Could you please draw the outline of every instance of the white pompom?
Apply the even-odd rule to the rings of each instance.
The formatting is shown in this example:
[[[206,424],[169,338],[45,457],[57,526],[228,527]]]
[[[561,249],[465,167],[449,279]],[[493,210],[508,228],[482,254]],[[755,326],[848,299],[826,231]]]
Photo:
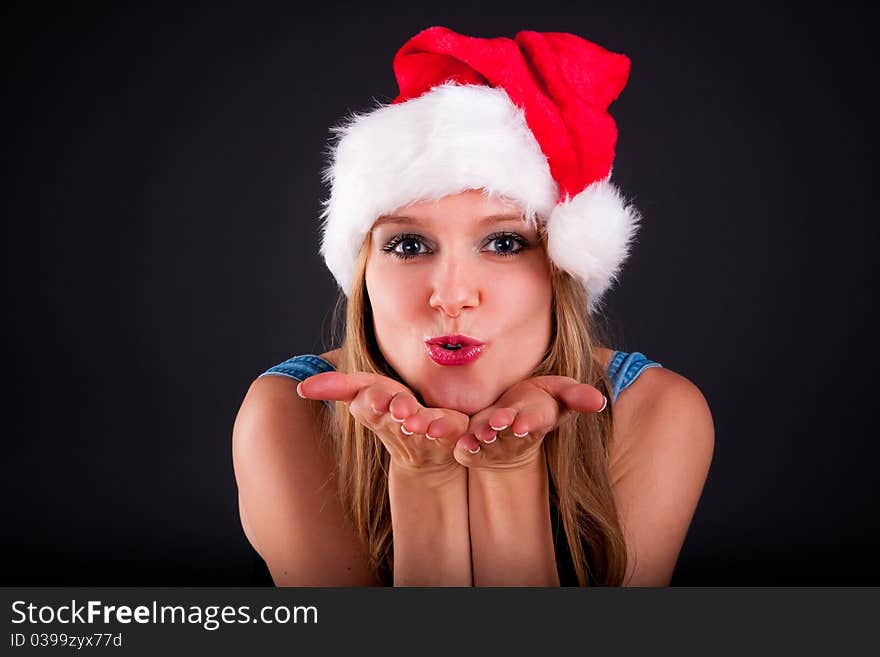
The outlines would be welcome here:
[[[552,212],[547,223],[548,245],[548,255],[560,268],[579,278],[586,288],[591,313],[599,308],[602,297],[615,280],[628,256],[640,221],[640,214],[634,206],[627,204],[615,186],[607,179],[592,184],[572,198],[559,204]]]

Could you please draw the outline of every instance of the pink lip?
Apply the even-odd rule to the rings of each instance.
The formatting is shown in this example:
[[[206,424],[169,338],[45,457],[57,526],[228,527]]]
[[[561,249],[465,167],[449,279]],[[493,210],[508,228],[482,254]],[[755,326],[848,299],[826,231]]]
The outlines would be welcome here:
[[[438,344],[440,345],[449,343],[465,345],[464,347],[485,344],[482,342],[469,336],[460,334],[456,334],[452,335],[446,335],[429,338],[426,342],[430,344]]]
[[[426,348],[429,356],[435,363],[445,366],[457,366],[469,364],[477,359],[483,352],[485,345],[479,344],[475,345],[465,346],[456,351],[451,351],[446,349],[438,344],[426,343]]]
[[[426,347],[428,355],[435,363],[445,366],[456,366],[465,365],[475,361],[481,355],[485,348],[485,344],[480,341],[465,335],[457,334],[440,336],[426,340]],[[462,345],[462,348],[454,351],[446,349],[442,346],[448,343]]]

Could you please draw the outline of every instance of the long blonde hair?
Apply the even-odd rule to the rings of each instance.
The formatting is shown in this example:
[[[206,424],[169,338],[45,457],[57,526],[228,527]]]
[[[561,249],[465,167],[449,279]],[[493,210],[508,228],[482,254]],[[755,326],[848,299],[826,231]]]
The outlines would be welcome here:
[[[593,355],[593,346],[600,344],[587,310],[586,292],[579,282],[550,261],[553,296],[554,337],[545,358],[529,376],[562,375],[595,386],[610,400],[607,410],[599,414],[574,413],[544,439],[543,446],[555,494],[549,502],[557,507],[579,585],[621,585],[627,566],[626,548],[612,493],[608,465],[613,423],[610,381]],[[329,438],[336,456],[338,496],[367,551],[381,582],[391,585],[393,578],[392,527],[387,482],[389,455],[377,436],[352,418],[345,405],[337,401],[334,413],[324,413],[325,436]],[[407,385],[382,356],[376,340],[364,276],[371,239],[368,235],[357,261],[353,286],[347,299],[341,291],[334,312],[334,335],[340,330],[340,317],[345,316],[338,371],[379,373]]]

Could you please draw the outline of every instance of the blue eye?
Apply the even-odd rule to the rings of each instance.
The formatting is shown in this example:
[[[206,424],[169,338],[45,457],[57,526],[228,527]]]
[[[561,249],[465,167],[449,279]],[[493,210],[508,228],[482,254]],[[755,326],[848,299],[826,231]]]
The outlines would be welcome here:
[[[399,235],[393,237],[386,245],[382,247],[382,251],[402,260],[408,260],[423,254],[419,252],[419,245],[424,246],[424,238],[416,234],[407,233]],[[402,250],[397,249],[398,246],[402,246]]]
[[[425,243],[425,238],[420,235],[412,233],[404,233],[393,237],[382,247],[382,251],[396,258],[403,260],[409,260],[432,252]],[[520,253],[530,246],[529,242],[519,234],[508,232],[497,232],[487,237],[485,245],[493,244],[496,248],[490,248],[489,253],[504,257],[516,255]]]
[[[521,236],[515,233],[505,232],[500,232],[489,236],[487,243],[490,244],[495,243],[504,245],[501,249],[492,251],[494,253],[501,256],[510,256],[518,254],[527,248],[529,244],[527,240]],[[518,244],[519,248],[514,249]]]

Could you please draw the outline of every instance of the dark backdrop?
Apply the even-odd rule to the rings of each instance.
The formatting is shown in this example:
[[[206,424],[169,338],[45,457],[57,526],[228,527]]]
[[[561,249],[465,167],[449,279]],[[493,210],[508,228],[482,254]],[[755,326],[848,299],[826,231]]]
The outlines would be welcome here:
[[[165,6],[63,10],[32,3],[10,10],[3,22],[7,81],[5,354],[8,380],[3,447],[3,584],[149,585],[243,585],[252,582],[252,553],[239,526],[230,429],[247,386],[265,368],[297,353],[322,352],[337,288],[317,253],[323,153],[329,127],[353,110],[364,110],[397,94],[390,63],[397,48],[416,31],[437,23],[474,36],[511,36],[520,29],[574,32],[632,58],[630,84],[611,109],[620,130],[614,178],[645,214],[637,246],[617,288],[608,295],[608,318],[619,350],[639,350],[692,380],[703,390],[713,411],[717,436],[714,462],[672,583],[681,585],[880,584],[874,379],[877,359],[869,316],[874,290],[878,229],[867,204],[875,183],[875,59],[867,17],[843,8],[778,13],[741,3],[714,7],[578,2],[476,2],[434,9],[323,1],[300,15],[291,3],[242,5],[220,10]]]

